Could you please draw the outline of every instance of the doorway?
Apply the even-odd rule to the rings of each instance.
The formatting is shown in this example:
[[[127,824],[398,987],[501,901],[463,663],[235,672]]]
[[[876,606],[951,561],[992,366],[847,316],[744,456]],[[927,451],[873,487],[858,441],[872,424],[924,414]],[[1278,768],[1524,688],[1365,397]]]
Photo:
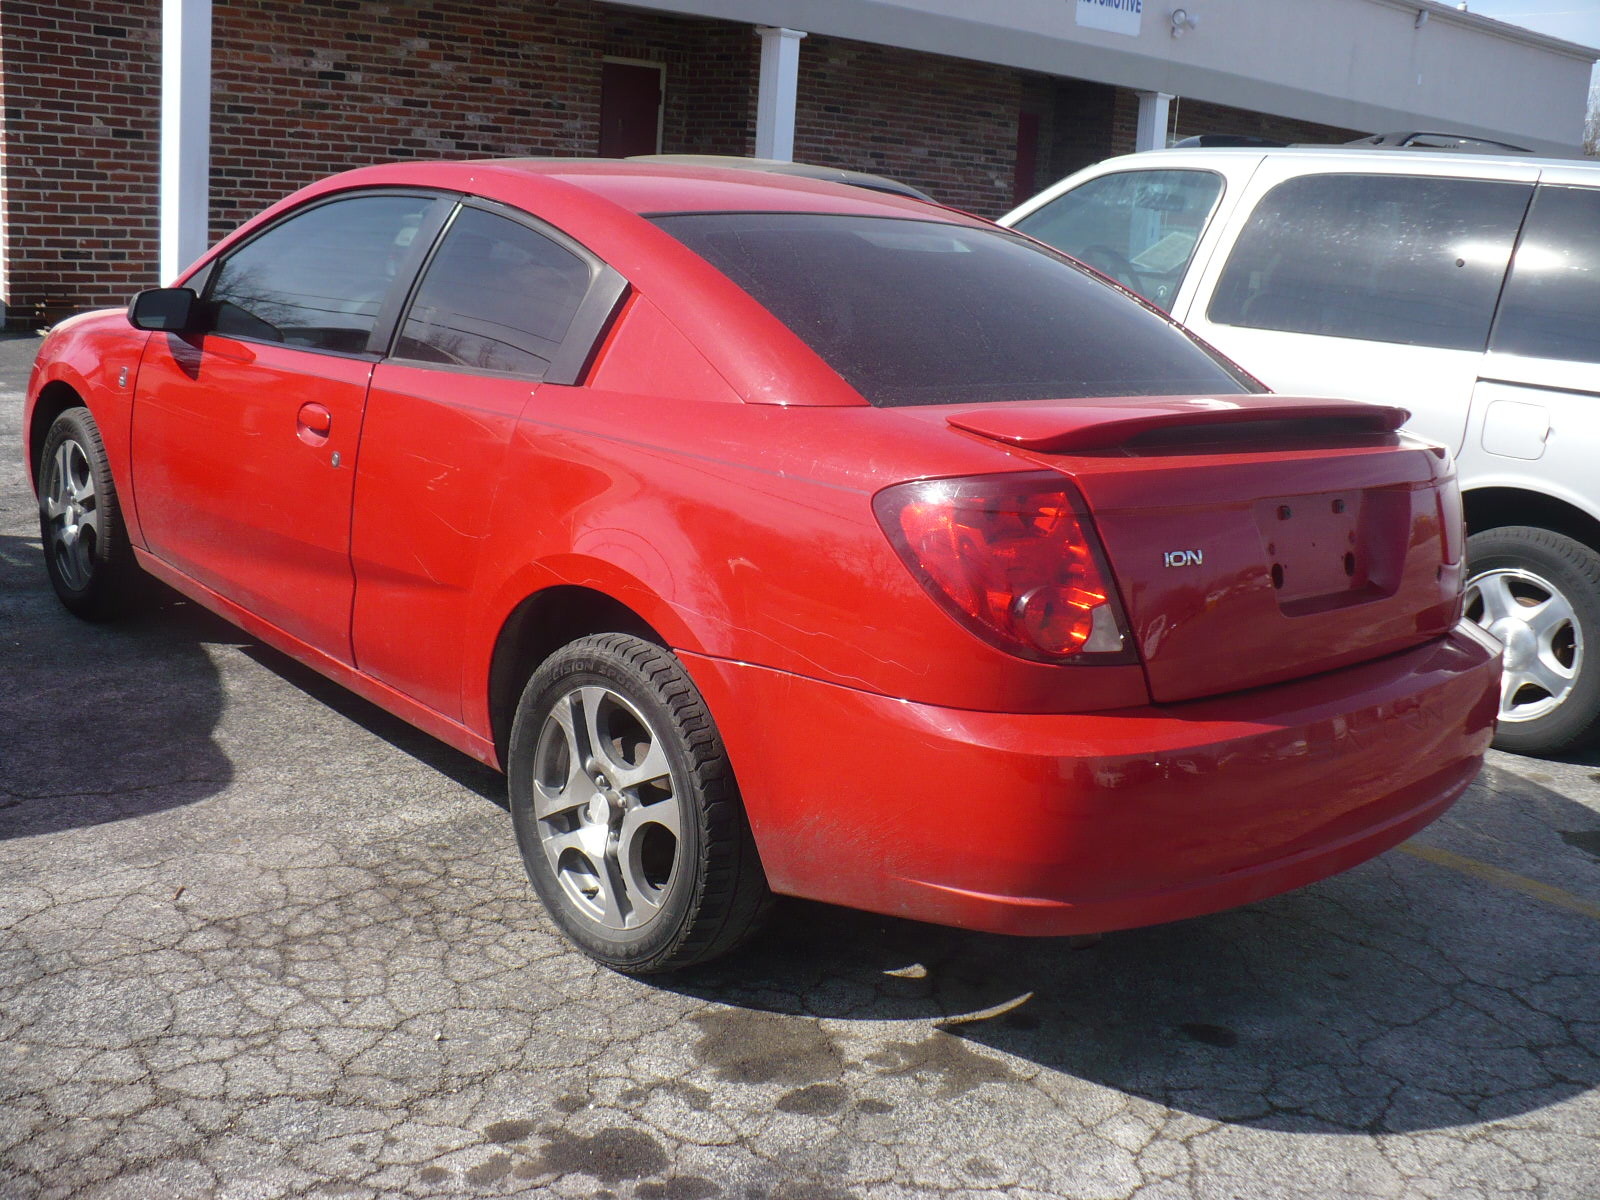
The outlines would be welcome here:
[[[660,153],[665,83],[665,64],[609,57],[603,60],[601,87],[599,153],[600,157],[619,158],[635,155]]]

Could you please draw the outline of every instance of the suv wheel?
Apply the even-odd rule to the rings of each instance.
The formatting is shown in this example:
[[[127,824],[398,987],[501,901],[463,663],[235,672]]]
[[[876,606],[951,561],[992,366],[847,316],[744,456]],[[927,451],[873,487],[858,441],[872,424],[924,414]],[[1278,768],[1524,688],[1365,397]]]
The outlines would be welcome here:
[[[1522,754],[1548,754],[1572,749],[1591,741],[1600,731],[1600,582],[1600,555],[1583,543],[1543,528],[1515,526],[1485,530],[1469,537],[1466,615],[1506,645],[1498,730],[1493,744],[1498,748]]]

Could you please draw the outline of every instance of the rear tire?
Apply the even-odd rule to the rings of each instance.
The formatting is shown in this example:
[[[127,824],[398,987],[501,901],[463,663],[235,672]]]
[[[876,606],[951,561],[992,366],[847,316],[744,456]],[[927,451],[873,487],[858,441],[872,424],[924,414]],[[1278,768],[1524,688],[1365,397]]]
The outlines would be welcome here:
[[[1600,737],[1600,553],[1571,538],[1539,527],[1509,526],[1486,530],[1469,537],[1466,615],[1506,644],[1499,723],[1493,744],[1500,749],[1527,755],[1546,755],[1576,749]]]
[[[516,837],[530,879],[558,926],[581,950],[613,970],[641,974],[698,965],[733,949],[757,929],[771,898],[726,754],[704,702],[675,656],[663,648],[628,634],[599,634],[575,640],[551,656],[529,680],[516,712],[507,759],[510,801]]]
[[[48,429],[36,466],[42,543],[50,582],[62,604],[79,618],[97,621],[119,616],[134,603],[140,574],[127,534],[103,442],[95,420],[86,408],[76,406],[61,413]]]

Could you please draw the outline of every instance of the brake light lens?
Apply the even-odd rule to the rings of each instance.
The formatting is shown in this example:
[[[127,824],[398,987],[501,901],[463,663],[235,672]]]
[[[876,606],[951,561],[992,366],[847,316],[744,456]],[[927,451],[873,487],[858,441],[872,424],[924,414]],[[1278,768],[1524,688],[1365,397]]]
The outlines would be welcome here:
[[[1054,473],[1027,473],[911,482],[887,488],[874,498],[874,512],[893,545],[929,594],[960,623],[991,644],[1018,656],[1051,663],[1132,662],[1127,630],[1103,554],[1075,491]]]
[[[1445,565],[1453,565],[1461,561],[1465,538],[1464,512],[1461,494],[1457,480],[1452,476],[1442,481],[1437,492],[1442,545],[1442,558]]]

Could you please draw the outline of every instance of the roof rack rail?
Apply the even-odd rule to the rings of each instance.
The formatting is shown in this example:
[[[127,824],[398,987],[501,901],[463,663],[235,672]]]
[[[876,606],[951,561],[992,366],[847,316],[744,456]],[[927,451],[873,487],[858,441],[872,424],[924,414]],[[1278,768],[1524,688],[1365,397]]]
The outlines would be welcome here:
[[[1487,153],[1507,153],[1530,154],[1529,148],[1476,136],[1424,131],[1407,131],[1377,134],[1351,141],[1345,145],[1389,149],[1416,149]]]
[[[1250,147],[1275,148],[1288,146],[1286,142],[1253,135],[1218,133],[1205,133],[1187,137],[1173,144],[1173,148],[1205,148]]]

